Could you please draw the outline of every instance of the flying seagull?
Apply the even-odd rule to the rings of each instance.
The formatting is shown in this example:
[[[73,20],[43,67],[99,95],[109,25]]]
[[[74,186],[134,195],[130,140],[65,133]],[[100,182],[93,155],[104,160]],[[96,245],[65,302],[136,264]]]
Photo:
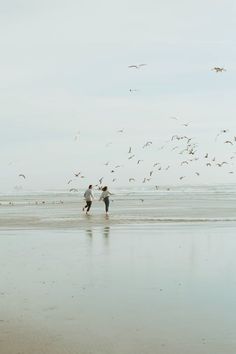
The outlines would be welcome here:
[[[133,182],[131,181],[135,182],[135,179],[133,178],[129,178],[129,182]]]
[[[124,128],[121,129],[116,132],[120,133],[123,133],[124,132]]]
[[[136,69],[140,69],[142,67],[148,65],[144,63],[140,63],[142,64],[137,64],[129,65],[128,68],[133,69],[133,68]]]
[[[19,174],[19,177],[24,177],[22,178],[26,179],[26,176],[23,174]]]
[[[78,189],[74,188],[72,188],[68,191],[71,192],[78,192]]]
[[[222,72],[227,70],[222,67],[215,67],[210,70],[217,72],[216,73]]]

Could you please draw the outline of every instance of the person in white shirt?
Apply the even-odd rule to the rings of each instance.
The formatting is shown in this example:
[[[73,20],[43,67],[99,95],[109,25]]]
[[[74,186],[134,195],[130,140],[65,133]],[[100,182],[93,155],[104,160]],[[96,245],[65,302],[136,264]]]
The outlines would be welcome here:
[[[83,208],[82,210],[85,211],[86,208],[86,213],[87,215],[90,210],[94,197],[92,189],[92,185],[89,185],[88,189],[85,191],[84,196],[86,203],[86,204]]]
[[[109,196],[112,195],[108,190],[108,187],[106,186],[102,188],[102,192],[103,191],[101,195],[99,200],[101,200],[99,201],[103,200],[105,204],[105,206],[106,215],[108,215],[109,205]]]

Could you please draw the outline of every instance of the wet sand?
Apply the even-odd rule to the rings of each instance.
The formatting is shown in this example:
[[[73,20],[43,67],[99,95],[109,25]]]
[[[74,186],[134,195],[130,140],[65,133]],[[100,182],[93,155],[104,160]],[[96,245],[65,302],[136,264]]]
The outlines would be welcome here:
[[[235,255],[236,241],[235,236],[236,222],[220,222],[216,223],[138,223],[117,225],[104,223],[95,227],[94,222],[78,229],[32,229],[3,227],[0,232],[0,257],[1,277],[0,300],[0,346],[2,354],[89,354],[111,354],[152,353],[169,354],[177,353],[186,354],[235,354],[236,346],[234,305],[236,296],[236,266]]]

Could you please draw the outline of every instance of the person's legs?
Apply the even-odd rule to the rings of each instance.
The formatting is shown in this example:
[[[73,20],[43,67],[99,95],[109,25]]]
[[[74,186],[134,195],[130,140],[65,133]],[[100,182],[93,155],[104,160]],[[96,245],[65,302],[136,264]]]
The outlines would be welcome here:
[[[86,209],[87,207],[87,211],[88,213],[90,209],[92,204],[92,201],[88,201],[86,202],[87,204]]]
[[[109,199],[107,196],[105,199],[104,197],[105,209],[106,213],[108,213],[109,207]]]

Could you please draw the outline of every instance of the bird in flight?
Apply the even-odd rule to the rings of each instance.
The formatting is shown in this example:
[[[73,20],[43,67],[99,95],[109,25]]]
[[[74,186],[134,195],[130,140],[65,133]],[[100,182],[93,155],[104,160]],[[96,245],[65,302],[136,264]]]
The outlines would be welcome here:
[[[135,157],[135,155],[131,155],[128,159],[130,160],[131,159],[134,157]]]
[[[78,192],[78,189],[74,188],[72,188],[68,191],[71,192]]]
[[[227,70],[222,67],[215,67],[210,70],[217,72],[216,73],[222,72]]]
[[[190,123],[189,121],[188,123],[181,124],[184,126],[187,127]]]
[[[103,177],[99,179],[100,186],[102,184],[103,178]]]
[[[123,133],[124,132],[124,128],[121,129],[116,132],[120,133]]]
[[[234,144],[230,141],[228,140],[223,143],[228,144],[229,144],[233,145]]]
[[[136,89],[129,89],[130,94],[131,93],[134,92],[138,92],[138,90]]]
[[[26,179],[26,176],[23,174],[19,174],[19,177],[24,177],[22,178]]]
[[[129,178],[129,182],[133,182],[131,181],[135,182],[135,179],[133,178]]]
[[[142,63],[141,64],[137,64],[129,65],[128,68],[133,69],[140,69],[140,68],[145,66],[148,64]]]
[[[149,141],[145,143],[143,147],[144,148],[149,146],[153,143],[150,141]]]

